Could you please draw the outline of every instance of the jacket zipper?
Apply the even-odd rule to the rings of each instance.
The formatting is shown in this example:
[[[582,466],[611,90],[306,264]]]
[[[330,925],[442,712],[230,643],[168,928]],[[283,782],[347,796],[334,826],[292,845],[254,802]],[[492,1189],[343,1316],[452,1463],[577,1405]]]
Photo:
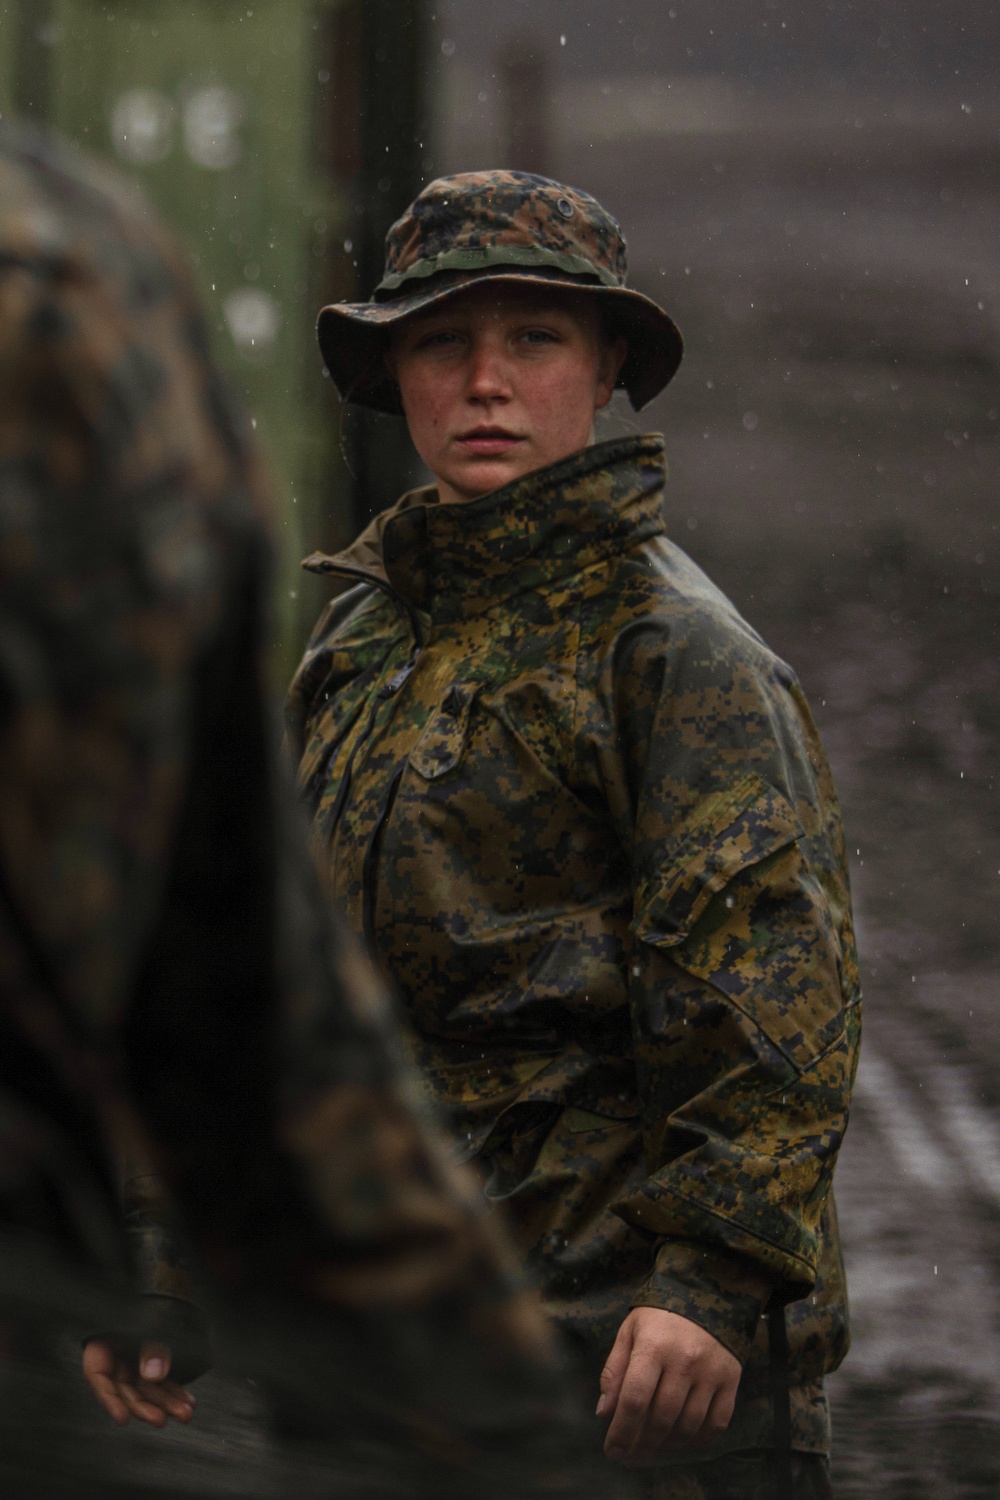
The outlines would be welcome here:
[[[378,848],[382,831],[391,813],[405,764],[395,770],[375,824],[366,847],[362,868],[363,931],[371,952],[375,952],[375,909],[377,901],[377,884],[376,867]],[[379,691],[378,698],[384,701],[398,693],[412,674],[421,653],[418,646],[412,657]]]
[[[423,647],[423,639],[418,617],[405,600],[386,580],[364,570],[325,562],[312,571],[349,577],[377,588],[389,596],[407,620],[413,641],[413,647],[409,660],[378,691],[365,725],[355,741],[345,769],[333,808],[326,821],[325,835],[328,841],[332,839],[349,793],[358,751],[371,734],[380,704],[395,695],[410,677],[418,661]]]
[[[374,827],[367,843],[362,870],[363,929],[366,943],[371,954],[377,951],[375,928],[377,911],[378,883],[377,865],[382,833],[390,817],[405,767],[405,763],[395,770]]]
[[[397,694],[409,678],[416,666],[421,654],[421,648],[417,646],[409,660],[378,690],[364,727],[355,740],[341,782],[333,808],[327,819],[326,837],[331,840],[348,796],[353,776],[355,761],[359,750],[371,734],[381,704]]]

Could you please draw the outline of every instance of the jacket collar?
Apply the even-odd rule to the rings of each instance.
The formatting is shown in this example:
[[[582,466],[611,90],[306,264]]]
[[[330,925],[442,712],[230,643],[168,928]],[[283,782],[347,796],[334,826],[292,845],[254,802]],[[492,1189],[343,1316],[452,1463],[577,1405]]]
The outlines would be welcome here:
[[[468,501],[442,506],[434,487],[408,492],[394,507],[378,516],[350,547],[335,555],[313,554],[302,564],[312,572],[344,574],[368,581],[398,596],[409,612],[427,613],[436,624],[471,617],[518,593],[540,588],[663,532],[662,504],[665,473],[662,436],[654,435],[617,439],[588,447],[558,463],[530,473],[500,489]]]

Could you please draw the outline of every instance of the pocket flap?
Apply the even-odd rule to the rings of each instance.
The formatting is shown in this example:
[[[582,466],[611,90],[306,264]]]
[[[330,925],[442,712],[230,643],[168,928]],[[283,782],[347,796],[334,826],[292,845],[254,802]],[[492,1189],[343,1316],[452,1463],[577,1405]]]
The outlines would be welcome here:
[[[472,704],[479,690],[479,683],[455,683],[448,688],[439,707],[431,716],[410,753],[409,763],[424,779],[433,780],[452,770],[462,757],[467,736]]]
[[[717,892],[723,889],[736,874],[795,841],[802,833],[801,826],[786,798],[755,772],[749,772],[730,788],[701,804],[683,831],[675,852],[644,881],[637,893],[632,930],[636,937],[653,946],[671,947],[683,941]]]

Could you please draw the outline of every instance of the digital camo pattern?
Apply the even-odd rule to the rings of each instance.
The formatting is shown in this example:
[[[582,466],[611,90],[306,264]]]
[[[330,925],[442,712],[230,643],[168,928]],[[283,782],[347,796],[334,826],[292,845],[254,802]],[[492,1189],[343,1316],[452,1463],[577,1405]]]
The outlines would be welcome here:
[[[773,1455],[767,1451],[751,1450],[700,1463],[689,1463],[667,1471],[650,1480],[642,1490],[643,1500],[774,1500],[777,1493]],[[788,1500],[834,1500],[828,1459],[822,1454],[797,1452],[792,1455],[791,1493]]]
[[[142,1289],[164,1301],[186,1297],[184,1254],[165,1205],[171,1192],[224,1303],[282,1306],[265,1373],[277,1386],[308,1371],[311,1400],[377,1412],[380,1434],[413,1435],[429,1402],[444,1451],[453,1428],[513,1431],[496,1418],[500,1374],[528,1399],[517,1420],[550,1421],[564,1399],[551,1374],[550,1333],[470,1180],[448,1161],[408,1075],[386,995],[348,938],[334,937],[307,852],[304,821],[278,765],[264,651],[271,568],[267,487],[245,420],[232,406],[207,351],[206,331],[185,266],[140,199],[70,153],[6,126],[0,129],[0,1033],[0,1260],[11,1236],[37,1235],[106,1276],[124,1278],[127,1260],[118,1195],[119,1162],[128,1161],[127,1231],[138,1245]],[[380,1349],[379,1373],[365,1377],[349,1355],[355,1343]]]
[[[590,195],[547,178],[518,171],[488,170],[438,179],[427,185],[387,234],[385,273],[369,302],[332,304],[321,311],[317,332],[324,361],[343,399],[387,412],[401,412],[399,391],[383,362],[392,325],[487,278],[514,279],[546,288],[572,286],[598,301],[608,328],[626,337],[628,351],[617,380],[638,411],[675,375],[683,354],[681,334],[666,312],[650,299],[627,287],[627,248],[618,222]]]
[[[610,284],[623,286],[627,278],[627,246],[619,224],[591,195],[538,175],[506,170],[493,170],[442,177],[428,184],[387,234],[385,273],[381,288],[394,289],[419,266],[421,275],[439,267],[440,257],[466,251],[480,252],[496,247],[534,251],[538,249],[579,260]]]
[[[477,1162],[489,1198],[505,1203],[554,1316],[599,1365],[630,1305],[666,1307],[702,1323],[745,1363],[739,1412],[723,1447],[765,1447],[771,1437],[764,1307],[772,1294],[790,1302],[795,1445],[822,1452],[829,1438],[821,1378],[847,1350],[846,1298],[829,1183],[846,1120],[858,1040],[859,996],[843,841],[829,772],[797,680],[664,532],[662,440],[646,437],[603,443],[482,498],[442,507],[431,489],[406,496],[342,555],[307,559],[307,567],[356,582],[321,618],[289,695],[289,726],[320,855],[352,925],[374,944],[403,996],[428,1094],[448,1111],[462,1155]]]

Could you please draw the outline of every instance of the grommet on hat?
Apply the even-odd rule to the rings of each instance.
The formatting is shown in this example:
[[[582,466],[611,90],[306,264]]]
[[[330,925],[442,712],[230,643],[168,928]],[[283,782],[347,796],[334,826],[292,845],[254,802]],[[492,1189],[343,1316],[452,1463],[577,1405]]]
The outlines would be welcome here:
[[[392,326],[411,314],[452,297],[485,280],[501,279],[570,286],[601,298],[610,328],[624,336],[629,349],[617,382],[639,411],[671,380],[681,361],[684,343],[674,321],[655,302],[627,286],[627,246],[618,222],[589,194],[534,174],[497,169],[436,179],[423,190],[387,234],[384,276],[367,303],[336,303],[321,309],[317,331],[323,359],[343,399],[381,411],[400,413],[399,391],[383,364]]]

